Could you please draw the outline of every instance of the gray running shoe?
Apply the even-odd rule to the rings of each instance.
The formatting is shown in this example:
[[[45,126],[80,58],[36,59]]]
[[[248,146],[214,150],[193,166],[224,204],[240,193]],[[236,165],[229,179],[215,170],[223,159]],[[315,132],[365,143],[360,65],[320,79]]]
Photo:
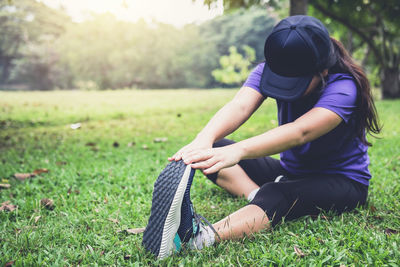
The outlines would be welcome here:
[[[144,247],[158,258],[162,259],[169,256],[173,252],[179,250],[180,246],[180,241],[176,240],[178,236],[177,232],[181,222],[181,209],[184,196],[189,182],[189,191],[194,174],[194,169],[187,165],[182,160],[177,162],[173,161],[167,165],[165,169],[161,173],[155,182],[152,200],[151,214],[146,228],[143,237],[142,243]]]

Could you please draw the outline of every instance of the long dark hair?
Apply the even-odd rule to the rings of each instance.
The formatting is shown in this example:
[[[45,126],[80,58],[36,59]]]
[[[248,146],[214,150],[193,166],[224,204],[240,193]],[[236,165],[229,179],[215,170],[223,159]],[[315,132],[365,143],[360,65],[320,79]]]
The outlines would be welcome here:
[[[355,63],[341,42],[331,37],[334,48],[334,52],[337,59],[336,64],[327,70],[329,74],[338,73],[347,73],[353,75],[357,88],[358,93],[357,96],[357,114],[358,119],[356,129],[356,136],[365,144],[369,146],[373,145],[367,141],[365,132],[375,137],[374,134],[379,134],[382,128],[379,122],[377,111],[373,99],[369,82],[364,71],[359,65]]]

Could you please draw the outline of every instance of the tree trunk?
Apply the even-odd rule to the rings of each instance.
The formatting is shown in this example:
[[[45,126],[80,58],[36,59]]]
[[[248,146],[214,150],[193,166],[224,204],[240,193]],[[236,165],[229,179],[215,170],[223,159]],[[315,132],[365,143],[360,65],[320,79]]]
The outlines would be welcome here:
[[[308,7],[308,0],[290,0],[290,16],[297,15],[307,15]]]
[[[10,70],[11,65],[11,61],[9,57],[4,57],[0,59],[0,65],[2,68],[1,74],[0,77],[0,83],[6,83],[8,81]]]
[[[400,70],[398,66],[391,68],[385,67],[382,72],[381,79],[382,95],[384,99],[393,98],[399,98],[400,96]]]
[[[351,56],[353,53],[353,35],[351,30],[347,30],[347,37],[346,48],[350,54]]]
[[[371,50],[369,44],[368,46],[367,44],[366,49],[365,55],[362,61],[362,67],[365,68],[365,67],[368,63],[369,57],[371,53]]]

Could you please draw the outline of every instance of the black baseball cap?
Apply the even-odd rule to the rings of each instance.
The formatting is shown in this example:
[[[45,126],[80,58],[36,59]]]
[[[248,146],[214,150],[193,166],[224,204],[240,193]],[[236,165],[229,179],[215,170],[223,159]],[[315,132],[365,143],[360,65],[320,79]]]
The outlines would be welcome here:
[[[302,15],[297,15],[288,17],[280,21],[273,29],[272,33],[267,37],[264,48],[264,52],[266,63],[262,75],[260,87],[262,94],[266,97],[271,97],[276,99],[290,102],[295,100],[302,96],[309,85],[314,75],[334,65],[336,61],[332,43],[330,39],[328,31],[322,23],[314,17]]]

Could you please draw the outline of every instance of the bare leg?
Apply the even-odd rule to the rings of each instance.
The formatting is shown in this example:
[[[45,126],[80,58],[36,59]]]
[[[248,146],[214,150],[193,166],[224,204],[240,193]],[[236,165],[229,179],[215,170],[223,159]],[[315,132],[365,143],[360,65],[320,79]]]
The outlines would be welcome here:
[[[217,184],[232,194],[239,196],[243,196],[247,197],[253,190],[260,187],[252,181],[242,168],[238,165],[234,165],[234,166],[227,168],[221,170],[218,174],[216,181]]]
[[[218,222],[213,225],[219,235],[221,239],[216,238],[215,241],[218,242],[223,240],[238,239],[242,238],[245,235],[249,236],[254,233],[264,229],[268,229],[270,227],[269,220],[264,211],[259,207],[255,205],[247,205]]]
[[[213,226],[216,230],[221,238],[221,241],[217,238],[215,239],[217,242],[230,239],[239,239],[246,235],[250,235],[263,229],[269,228],[269,221],[264,211],[259,207],[255,205],[247,205],[230,215],[216,223]],[[221,187],[225,189],[232,194],[239,196],[244,196],[247,198],[250,193],[255,189],[259,188],[259,186],[251,180],[244,170],[238,165],[231,166],[233,167],[223,169],[219,171],[216,183]]]

